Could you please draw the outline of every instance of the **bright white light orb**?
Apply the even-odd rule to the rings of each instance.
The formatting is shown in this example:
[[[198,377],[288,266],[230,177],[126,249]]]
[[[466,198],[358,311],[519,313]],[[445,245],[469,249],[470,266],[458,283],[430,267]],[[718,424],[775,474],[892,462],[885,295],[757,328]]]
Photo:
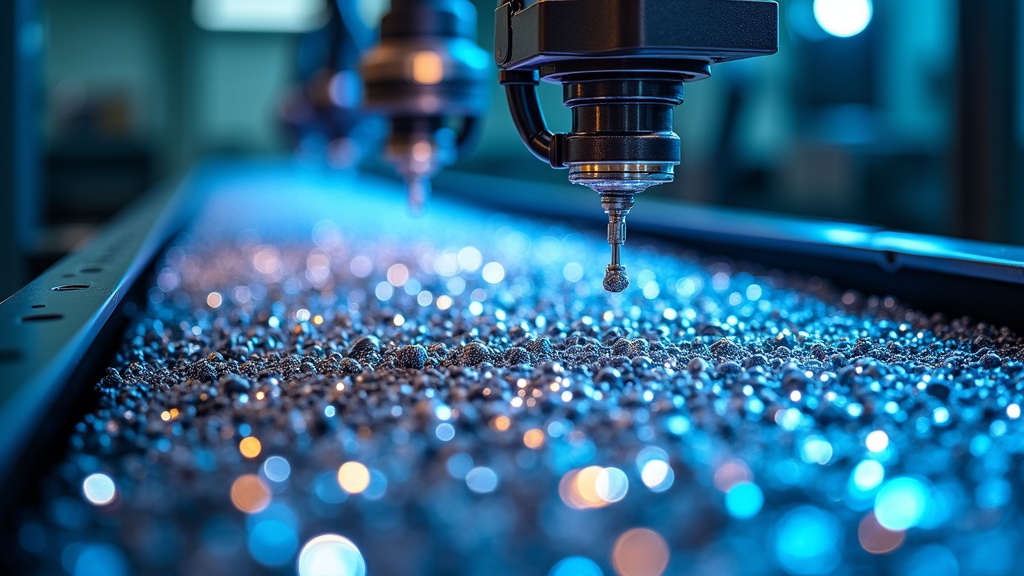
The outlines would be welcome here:
[[[496,473],[488,467],[480,466],[472,469],[468,472],[465,479],[466,483],[470,490],[477,493],[482,494],[493,492],[498,486],[499,479]]]
[[[594,485],[594,489],[599,497],[606,502],[611,503],[618,502],[624,498],[628,490],[628,478],[622,470],[614,467],[608,467],[602,469],[595,479]]]
[[[854,36],[864,31],[871,21],[873,14],[873,7],[872,0],[814,0],[813,11],[816,21],[822,29],[833,36],[845,38]]]
[[[112,479],[104,473],[94,473],[86,478],[83,482],[83,492],[88,501],[93,504],[99,506],[103,506],[111,503],[115,499],[116,493],[116,487]]]
[[[300,552],[298,562],[298,576],[366,576],[366,563],[361,553],[353,542],[342,536],[334,534],[323,534],[312,539],[305,544]]]

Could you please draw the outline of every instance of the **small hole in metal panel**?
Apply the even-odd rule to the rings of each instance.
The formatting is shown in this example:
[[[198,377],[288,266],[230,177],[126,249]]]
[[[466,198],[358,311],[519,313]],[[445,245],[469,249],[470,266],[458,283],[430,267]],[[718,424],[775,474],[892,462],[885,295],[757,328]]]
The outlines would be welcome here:
[[[71,291],[84,290],[89,288],[89,285],[81,284],[68,284],[54,287],[50,290],[57,291]]]
[[[53,313],[51,314],[39,314],[22,316],[21,319],[22,322],[38,322],[59,320],[64,318],[64,314]]]

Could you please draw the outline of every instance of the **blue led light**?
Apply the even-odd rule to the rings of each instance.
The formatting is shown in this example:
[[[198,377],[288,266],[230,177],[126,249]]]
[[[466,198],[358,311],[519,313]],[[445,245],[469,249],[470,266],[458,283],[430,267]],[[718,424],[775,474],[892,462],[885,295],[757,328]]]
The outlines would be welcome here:
[[[499,480],[497,475],[492,469],[482,466],[471,469],[467,474],[465,480],[468,487],[474,492],[482,494],[493,492],[497,488]]]
[[[955,556],[949,549],[937,544],[930,544],[922,547],[904,560],[902,567],[898,572],[907,576],[957,576],[960,572],[959,565]]]
[[[291,472],[291,466],[287,459],[279,456],[271,456],[263,463],[263,473],[266,478],[274,482],[283,482],[287,480]]]
[[[815,19],[822,29],[833,36],[845,38],[854,36],[864,31],[871,21],[873,14],[873,5],[871,0],[815,0],[813,4],[813,11]]]
[[[446,422],[440,422],[434,430],[434,437],[435,435],[440,442],[448,442],[454,438],[455,438],[455,426]]]
[[[363,497],[372,500],[378,500],[383,497],[386,491],[388,483],[386,475],[382,472],[376,469],[370,468],[370,482],[363,493]]]
[[[107,544],[94,544],[84,546],[74,563],[74,576],[119,576],[127,574],[125,558],[117,548]]]
[[[100,506],[110,504],[114,499],[116,495],[116,488],[114,482],[108,475],[101,473],[94,473],[87,477],[83,482],[83,492],[89,502],[95,505]]]
[[[874,511],[880,525],[892,531],[906,530],[919,524],[925,513],[930,499],[929,488],[919,480],[909,477],[899,477],[886,483],[876,496]]]
[[[579,556],[569,556],[558,561],[558,564],[553,565],[547,576],[605,576],[601,569],[592,559]]]
[[[775,538],[775,550],[779,563],[786,571],[799,576],[825,574],[832,571],[841,562],[841,551],[842,529],[835,517],[823,510],[810,506],[801,506],[787,513],[778,523]]]
[[[999,478],[986,480],[975,489],[975,498],[979,507],[989,509],[999,508],[1006,505],[1009,501],[1011,496],[1011,486],[1005,479]]]
[[[677,436],[681,436],[689,432],[691,427],[689,420],[685,417],[681,415],[672,415],[666,422],[668,429],[671,433]]]
[[[284,522],[274,519],[269,519],[258,522],[249,533],[248,542],[248,547],[253,558],[262,564],[269,566],[280,566],[289,561],[295,553],[298,546],[298,538],[295,530]]]
[[[851,480],[854,486],[859,490],[863,492],[867,492],[875,489],[881,484],[885,477],[885,471],[883,466],[877,460],[864,460],[856,466],[851,476]]]
[[[283,524],[294,530],[298,528],[298,519],[294,511],[288,505],[278,502],[272,502],[263,511],[253,514],[248,515],[245,520],[247,530],[252,531],[261,522],[265,520],[274,520]]]
[[[980,457],[986,454],[989,450],[992,444],[992,439],[988,436],[983,434],[979,434],[972,439],[969,445],[969,449],[972,455],[976,457]]]
[[[438,425],[435,430],[435,434],[440,441],[447,442],[453,439],[455,434],[455,428],[449,423],[445,422]]]
[[[349,494],[340,488],[335,472],[331,472],[320,474],[316,479],[314,485],[314,490],[317,496],[323,501],[330,504],[338,504],[345,501]]]
[[[805,440],[801,447],[801,456],[804,461],[808,463],[816,463],[821,465],[825,465],[831,460],[833,453],[833,447],[827,440],[820,436],[816,435],[812,435]]]
[[[472,457],[465,453],[459,452],[451,456],[446,463],[446,468],[450,476],[459,480],[463,480],[471,469],[475,466]]]
[[[777,424],[786,431],[793,431],[803,423],[803,416],[799,409],[795,408],[788,408],[788,409],[777,412],[775,418]]]
[[[247,542],[249,550],[254,559],[267,566],[279,566],[289,561],[295,553],[298,547],[298,536],[297,532],[298,520],[293,510],[286,505],[274,502],[260,513],[249,515],[246,519],[246,523],[249,533]]]
[[[934,529],[944,525],[954,515],[962,514],[962,508],[969,502],[969,497],[965,494],[963,486],[952,482],[945,482],[929,486],[929,502],[924,514],[917,526],[924,529]]]
[[[756,515],[762,508],[764,501],[763,493],[759,487],[755,484],[747,482],[743,482],[737,484],[730,489],[725,498],[726,507],[729,514],[738,519],[749,519]]]

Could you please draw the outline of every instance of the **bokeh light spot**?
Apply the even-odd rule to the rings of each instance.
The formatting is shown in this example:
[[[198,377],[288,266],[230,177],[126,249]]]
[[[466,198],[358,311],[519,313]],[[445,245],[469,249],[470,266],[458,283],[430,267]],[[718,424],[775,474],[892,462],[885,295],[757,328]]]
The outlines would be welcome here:
[[[641,479],[645,486],[654,492],[662,492],[671,487],[674,482],[674,472],[669,463],[664,460],[658,459],[651,459],[644,464],[641,469]]]
[[[713,477],[713,482],[716,488],[723,492],[728,492],[735,485],[744,482],[750,482],[752,479],[752,474],[746,463],[737,459],[730,459],[722,463],[715,471]]]
[[[525,446],[531,449],[537,449],[543,446],[545,439],[543,431],[535,428],[536,429],[530,429],[525,432],[523,438],[523,442]]]
[[[447,442],[453,439],[455,435],[455,429],[450,423],[444,422],[435,427],[435,434],[438,439],[444,442]]]
[[[351,494],[359,494],[366,490],[370,483],[370,473],[368,468],[360,462],[352,461],[343,464],[339,469],[337,477],[339,485],[347,492]]]
[[[833,453],[833,447],[827,440],[817,435],[813,435],[804,440],[801,447],[801,458],[808,463],[816,463],[820,465],[825,465],[831,460]]]
[[[871,0],[814,0],[813,11],[816,21],[822,29],[833,36],[843,38],[855,36],[865,30],[873,17],[873,5]]]
[[[905,531],[892,531],[879,524],[874,514],[870,511],[858,525],[858,539],[865,551],[874,554],[885,554],[894,551],[902,545],[905,539]]]
[[[269,566],[279,566],[288,562],[294,554],[298,545],[298,538],[294,527],[279,519],[272,518],[259,521],[250,530],[247,544],[252,557],[262,564]]]
[[[511,424],[511,421],[509,417],[504,415],[499,415],[492,420],[491,423],[494,429],[497,431],[503,432],[508,430]]]
[[[335,534],[323,534],[310,539],[303,547],[299,554],[297,571],[299,576],[365,576],[367,570],[365,561],[361,553],[354,543],[345,537]]]
[[[929,498],[929,488],[919,480],[911,477],[899,477],[886,483],[879,492],[875,500],[874,512],[879,524],[892,531],[900,531],[909,529],[917,525],[923,517],[928,506]]]
[[[865,441],[865,445],[870,452],[877,453],[883,452],[889,446],[889,439],[887,434],[881,430],[875,430],[868,434]]]
[[[613,467],[608,467],[602,469],[598,474],[594,483],[594,488],[599,498],[605,502],[610,503],[618,502],[624,498],[628,491],[628,479],[625,473],[621,469]]]
[[[916,550],[902,561],[899,572],[902,576],[959,576],[960,572],[959,562],[954,554],[947,548],[938,544],[930,544]]]
[[[466,483],[469,489],[474,492],[482,494],[492,492],[497,488],[498,482],[498,476],[493,470],[487,467],[482,466],[471,469],[466,475]]]
[[[762,508],[764,501],[762,490],[755,484],[748,482],[743,482],[733,486],[728,492],[725,499],[726,508],[730,515],[739,519],[749,519],[756,515]]]
[[[82,485],[83,492],[87,500],[91,503],[98,506],[104,506],[111,503],[115,499],[117,491],[114,482],[108,475],[101,473],[94,473],[85,478]]]
[[[262,448],[259,440],[252,436],[244,438],[239,442],[239,451],[244,457],[249,459],[256,458],[260,453]]]
[[[855,487],[859,490],[865,492],[873,490],[881,484],[885,477],[885,470],[880,462],[873,460],[864,460],[855,467],[851,475],[851,479]]]
[[[660,576],[665,570],[669,561],[669,549],[664,539],[658,534],[652,530],[644,528],[636,528],[628,531],[619,536],[613,547],[612,556],[612,563],[616,573],[620,576]]]
[[[253,514],[264,510],[269,504],[271,500],[271,494],[269,488],[257,475],[247,474],[236,478],[232,485],[230,492],[231,501],[238,510],[244,513]]]
[[[73,576],[121,576],[127,574],[127,565],[126,560],[121,552],[113,546],[108,544],[92,544],[84,547],[78,555],[74,562]]]
[[[489,262],[483,267],[482,274],[484,280],[490,284],[498,284],[504,279],[505,275],[504,267],[499,262]]]
[[[290,476],[291,470],[291,466],[287,459],[280,456],[271,456],[263,463],[263,473],[268,479],[274,482],[284,482]]]
[[[561,560],[552,567],[547,576],[603,576],[603,573],[598,565],[593,561],[588,558],[580,556],[571,556]]]
[[[825,574],[832,571],[841,561],[841,551],[842,530],[837,520],[829,513],[812,506],[801,506],[787,513],[777,524],[775,538],[775,550],[779,563],[787,572],[801,576]]]

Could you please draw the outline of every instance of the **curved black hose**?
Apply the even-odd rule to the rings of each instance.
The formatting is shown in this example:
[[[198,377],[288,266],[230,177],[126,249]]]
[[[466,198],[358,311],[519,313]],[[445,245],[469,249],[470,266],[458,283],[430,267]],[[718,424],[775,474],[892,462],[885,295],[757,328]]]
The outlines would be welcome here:
[[[538,158],[556,167],[561,165],[557,154],[552,154],[555,135],[547,128],[537,93],[538,76],[535,71],[524,72],[520,71],[501,71],[500,83],[505,86],[507,99],[514,124],[521,138],[531,152]]]

